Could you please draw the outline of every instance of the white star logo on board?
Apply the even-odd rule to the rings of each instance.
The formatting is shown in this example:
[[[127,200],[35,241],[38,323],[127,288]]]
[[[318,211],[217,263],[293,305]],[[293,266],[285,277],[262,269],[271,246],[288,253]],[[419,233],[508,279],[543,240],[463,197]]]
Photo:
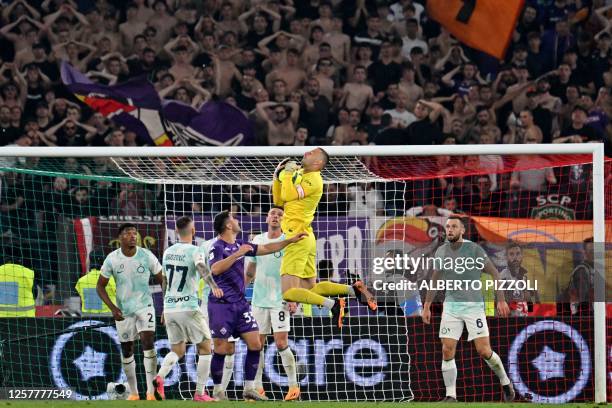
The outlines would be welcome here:
[[[553,378],[565,378],[564,367],[566,354],[557,352],[553,350],[549,347],[545,346],[537,357],[532,362],[533,366],[538,370],[539,380],[544,381]]]
[[[89,346],[86,346],[84,352],[76,359],[74,361],[75,366],[79,369],[82,381],[87,381],[94,377],[105,377],[104,367],[107,354],[102,352],[98,352]]]
[[[570,402],[582,393],[589,382],[592,372],[591,353],[589,345],[578,329],[564,322],[557,320],[542,320],[530,324],[519,332],[512,342],[508,355],[508,374],[518,394],[530,397],[531,402],[537,403],[558,404]],[[577,372],[565,372],[565,365],[566,353],[558,352],[545,345],[541,350],[538,356],[526,364],[522,364],[521,358],[529,350],[524,348],[533,344],[532,339],[537,333],[548,332],[547,337],[552,339],[551,335],[555,336],[554,341],[561,342],[562,349],[573,354],[576,350],[579,354],[579,370],[569,370]],[[560,378],[567,379],[566,386],[558,388],[557,393],[550,393],[550,387],[544,383],[551,378]],[[538,370],[538,381],[530,380],[526,382],[526,377],[533,367]],[[557,337],[560,333],[564,337]],[[540,393],[542,389],[547,393]]]

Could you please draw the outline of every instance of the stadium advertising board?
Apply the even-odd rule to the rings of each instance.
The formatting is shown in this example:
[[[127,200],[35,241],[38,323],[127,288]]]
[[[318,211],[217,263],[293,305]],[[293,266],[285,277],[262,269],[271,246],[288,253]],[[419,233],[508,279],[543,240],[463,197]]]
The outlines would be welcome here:
[[[593,321],[589,318],[563,319],[527,318],[488,319],[492,349],[499,354],[516,389],[518,400],[542,403],[563,403],[571,401],[592,401],[594,397],[593,390]],[[411,359],[411,385],[416,401],[436,401],[444,398],[444,385],[440,370],[441,356],[438,334],[439,324],[424,325],[413,319],[414,327],[408,324],[409,333],[413,330],[408,347]],[[472,343],[459,342],[455,359],[459,370],[457,381],[457,395],[460,400],[474,402],[502,401],[502,394],[498,379],[476,352]]]
[[[332,328],[328,318],[295,318],[290,343],[302,368],[300,376],[304,400],[400,400],[413,398],[417,401],[436,401],[445,395],[440,369],[441,359],[437,319],[430,325],[424,325],[419,318],[387,317],[347,318],[347,327],[341,331]],[[106,383],[113,381],[123,381],[116,332],[111,320],[29,319],[1,319],[0,330],[3,342],[2,377],[4,387],[70,387],[79,398],[105,398]],[[492,347],[499,353],[522,400],[549,402],[587,401],[593,399],[592,319],[565,319],[509,318],[505,319],[489,319]],[[457,390],[461,400],[482,402],[502,400],[498,381],[469,343],[461,342],[458,348],[456,360],[460,369]],[[189,398],[195,386],[196,366],[195,351],[191,345],[184,360],[167,376],[168,398]],[[269,345],[265,355],[267,362],[264,377],[269,396],[280,400],[286,381],[274,345]],[[240,343],[237,347],[235,369],[229,395],[235,397],[243,382],[242,364],[246,348]],[[155,343],[160,363],[169,348],[164,327],[160,325],[157,330]],[[143,367],[138,364],[139,383],[144,385]]]
[[[294,318],[290,345],[294,350],[301,369],[300,379],[304,398],[312,400],[344,399],[365,400],[400,400],[410,397],[406,331],[403,318],[373,317],[366,321],[351,318],[346,321],[354,327],[351,331],[330,330],[331,324],[328,318]],[[73,389],[76,399],[105,399],[106,383],[125,381],[121,368],[118,338],[113,322],[109,320],[41,319],[2,319],[0,329],[4,339],[17,338],[21,341],[5,342],[5,349],[2,375],[5,387],[32,387],[41,386]],[[195,347],[190,346],[187,355],[166,379],[168,398],[190,398],[195,387],[196,371]],[[267,361],[264,379],[273,397],[280,400],[287,381],[271,338],[265,356]],[[235,370],[228,394],[232,398],[237,397],[244,381],[242,368],[247,348],[241,341],[236,348]],[[163,325],[158,325],[155,344],[160,362],[170,348]],[[143,385],[145,380],[141,364],[137,368],[139,384]],[[29,368],[12,371],[11,367],[25,367]],[[52,333],[43,337],[39,333]]]

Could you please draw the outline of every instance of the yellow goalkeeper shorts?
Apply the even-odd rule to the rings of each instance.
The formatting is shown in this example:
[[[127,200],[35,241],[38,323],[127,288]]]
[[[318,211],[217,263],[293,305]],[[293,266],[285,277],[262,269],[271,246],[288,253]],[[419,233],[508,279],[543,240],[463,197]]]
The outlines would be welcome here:
[[[309,278],[316,277],[316,239],[311,228],[308,231],[308,236],[297,242],[289,245],[284,249],[284,253],[281,264],[281,275],[289,275],[296,276],[300,278]]]

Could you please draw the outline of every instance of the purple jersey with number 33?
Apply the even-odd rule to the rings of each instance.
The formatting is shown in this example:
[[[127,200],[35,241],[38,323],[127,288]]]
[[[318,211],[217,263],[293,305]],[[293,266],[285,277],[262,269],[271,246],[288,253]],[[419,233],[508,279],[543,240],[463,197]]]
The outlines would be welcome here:
[[[216,303],[236,303],[245,300],[244,257],[235,262],[230,268],[220,275],[213,275],[215,283],[222,289],[224,294],[222,298],[215,298],[211,291],[209,298],[209,302]],[[226,242],[221,239],[217,239],[215,243],[211,246],[209,254],[209,262],[210,266],[228,257],[239,250],[240,246],[246,242],[239,240],[232,244]],[[255,256],[257,251],[257,245],[250,243],[245,243],[253,246],[253,251],[248,252],[245,256]]]

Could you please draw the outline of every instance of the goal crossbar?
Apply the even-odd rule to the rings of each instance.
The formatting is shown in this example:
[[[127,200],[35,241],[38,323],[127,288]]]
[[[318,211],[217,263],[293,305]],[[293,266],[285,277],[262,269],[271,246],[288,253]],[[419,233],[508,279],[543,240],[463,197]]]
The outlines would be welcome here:
[[[301,155],[315,147],[309,146],[236,146],[219,147],[209,146],[145,147],[31,147],[8,146],[0,148],[0,157],[79,157],[83,158],[102,157],[216,157],[221,156],[244,157],[286,156],[294,156]],[[354,146],[322,146],[330,156],[423,156],[446,155],[456,156],[463,155],[486,155],[490,154],[509,155],[521,154],[525,155],[570,154],[594,154],[599,151],[603,152],[603,144],[585,143],[587,144],[518,144],[496,145],[444,145],[428,146],[424,145]]]

